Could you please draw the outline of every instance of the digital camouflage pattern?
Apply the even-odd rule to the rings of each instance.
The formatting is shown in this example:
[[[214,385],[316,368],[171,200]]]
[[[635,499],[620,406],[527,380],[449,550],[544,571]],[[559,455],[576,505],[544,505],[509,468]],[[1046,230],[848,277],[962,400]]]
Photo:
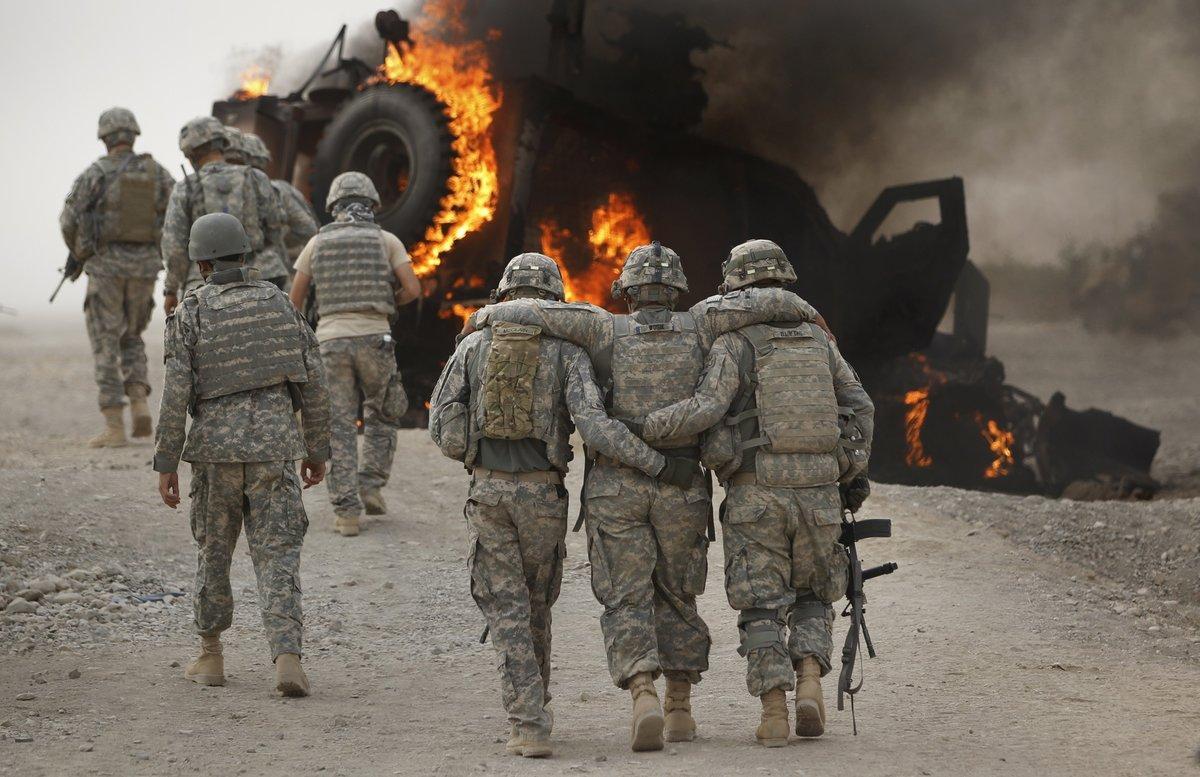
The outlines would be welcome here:
[[[99,389],[99,407],[104,408],[124,406],[126,396],[147,396],[150,390],[143,334],[152,315],[155,278],[89,275],[83,309],[94,359],[94,376]]]
[[[326,209],[332,212],[334,204],[343,199],[354,197],[369,200],[375,208],[380,207],[381,201],[376,188],[370,177],[363,173],[355,171],[348,171],[337,175],[331,183],[326,202]]]
[[[498,323],[494,328],[485,361],[482,391],[483,399],[483,419],[482,433],[484,437],[500,440],[524,440],[534,434],[533,409],[535,403],[534,388],[540,350],[540,328]]]
[[[115,132],[124,131],[136,135],[140,135],[140,128],[134,114],[128,109],[121,107],[114,107],[104,111],[98,119],[97,138],[102,139]]]
[[[470,591],[490,627],[490,638],[496,651],[502,698],[510,722],[548,733],[552,722],[545,708],[550,699],[552,607],[558,597],[562,581],[567,515],[566,489],[556,484],[486,479],[472,480],[465,512],[468,524]]]
[[[381,335],[366,335],[357,337],[336,338],[322,342],[320,348],[328,382],[332,413],[332,456],[327,488],[335,513],[340,516],[359,516],[362,511],[361,490],[382,488],[388,482],[396,449],[397,427],[383,416],[381,408],[387,389],[397,373],[393,343]],[[358,448],[357,414],[360,390],[363,397],[363,427],[361,460]]]
[[[349,312],[375,312],[390,316],[395,312],[394,274],[381,239],[381,228],[372,221],[334,221],[322,227],[315,239],[311,269],[318,313],[322,315]]]
[[[734,247],[722,265],[723,282],[721,291],[732,291],[768,280],[788,284],[795,283],[797,279],[794,269],[780,246],[770,240],[752,239]]]
[[[195,629],[201,636],[218,636],[232,625],[233,597],[229,574],[233,553],[243,524],[257,581],[258,601],[273,659],[282,653],[302,654],[303,625],[299,568],[301,550],[308,523],[301,497],[301,486],[292,461],[268,461],[248,463],[202,463],[193,465],[190,490],[192,534],[198,546],[197,571],[193,601]]]
[[[162,236],[162,253],[167,272],[163,291],[182,297],[183,292],[202,284],[198,267],[188,259],[188,242],[192,224],[203,214],[226,211],[241,221],[254,249],[246,264],[259,270],[263,278],[270,280],[287,277],[288,269],[284,261],[283,235],[286,221],[280,198],[266,175],[257,169],[215,161],[203,165],[199,172],[190,174],[172,190],[166,213]]]
[[[310,239],[316,234],[320,226],[312,207],[297,188],[285,180],[276,179],[271,182],[279,197],[284,213],[287,228],[284,239],[289,265],[294,265],[296,259]]]

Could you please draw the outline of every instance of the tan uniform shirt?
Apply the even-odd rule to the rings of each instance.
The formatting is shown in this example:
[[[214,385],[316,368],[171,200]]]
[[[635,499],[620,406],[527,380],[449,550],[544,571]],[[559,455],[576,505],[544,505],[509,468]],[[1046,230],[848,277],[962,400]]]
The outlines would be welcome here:
[[[385,314],[374,311],[351,311],[329,314],[321,317],[316,328],[316,335],[319,342],[341,338],[390,333],[389,317]],[[403,265],[412,263],[408,253],[400,239],[386,230],[379,230],[385,253],[393,272]],[[313,275],[312,264],[316,237],[308,242],[297,258],[294,267],[296,272]]]

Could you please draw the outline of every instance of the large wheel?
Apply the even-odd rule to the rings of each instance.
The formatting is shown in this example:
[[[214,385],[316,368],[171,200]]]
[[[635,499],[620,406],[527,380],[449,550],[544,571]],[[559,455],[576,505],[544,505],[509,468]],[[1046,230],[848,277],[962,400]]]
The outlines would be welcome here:
[[[349,100],[327,127],[316,151],[313,168],[313,201],[326,221],[325,202],[332,179],[341,173],[352,170],[362,172],[371,178],[380,194],[382,205],[376,221],[408,245],[419,242],[438,211],[440,201],[446,193],[452,158],[451,138],[444,106],[427,90],[412,84],[375,86]]]

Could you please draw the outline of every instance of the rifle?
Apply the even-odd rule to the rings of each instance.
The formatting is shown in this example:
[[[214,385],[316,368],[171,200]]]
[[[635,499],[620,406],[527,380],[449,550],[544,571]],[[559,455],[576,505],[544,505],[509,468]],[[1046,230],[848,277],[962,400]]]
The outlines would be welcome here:
[[[74,252],[68,251],[66,261],[64,265],[60,270],[62,274],[61,278],[49,299],[49,303],[53,303],[57,295],[67,280],[74,282],[79,278],[83,270],[83,263],[75,257]]]
[[[842,617],[850,617],[851,621],[842,650],[842,665],[838,683],[838,710],[844,710],[844,696],[849,696],[852,716],[853,734],[858,735],[854,704],[854,697],[863,685],[862,671],[856,685],[853,680],[854,669],[861,643],[865,642],[869,658],[875,658],[876,654],[865,620],[866,599],[863,587],[865,581],[894,572],[898,567],[897,563],[891,562],[864,570],[858,557],[856,543],[860,539],[891,536],[891,520],[885,519],[854,520],[854,511],[844,507],[842,528],[839,542],[845,547],[850,563],[850,574],[846,595],[848,602],[842,613]]]

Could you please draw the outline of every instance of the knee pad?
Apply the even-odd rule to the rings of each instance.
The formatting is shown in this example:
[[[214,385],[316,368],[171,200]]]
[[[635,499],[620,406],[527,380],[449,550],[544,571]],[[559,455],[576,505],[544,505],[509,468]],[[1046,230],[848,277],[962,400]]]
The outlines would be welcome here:
[[[774,649],[782,655],[788,656],[786,624],[782,618],[783,613],[779,610],[771,609],[751,609],[740,611],[738,623],[740,638],[739,655],[745,657],[755,650],[766,649]]]
[[[788,608],[787,617],[787,622],[790,627],[795,628],[798,621],[814,618],[828,620],[832,618],[832,606],[813,595],[809,594],[800,596],[795,603]]]

